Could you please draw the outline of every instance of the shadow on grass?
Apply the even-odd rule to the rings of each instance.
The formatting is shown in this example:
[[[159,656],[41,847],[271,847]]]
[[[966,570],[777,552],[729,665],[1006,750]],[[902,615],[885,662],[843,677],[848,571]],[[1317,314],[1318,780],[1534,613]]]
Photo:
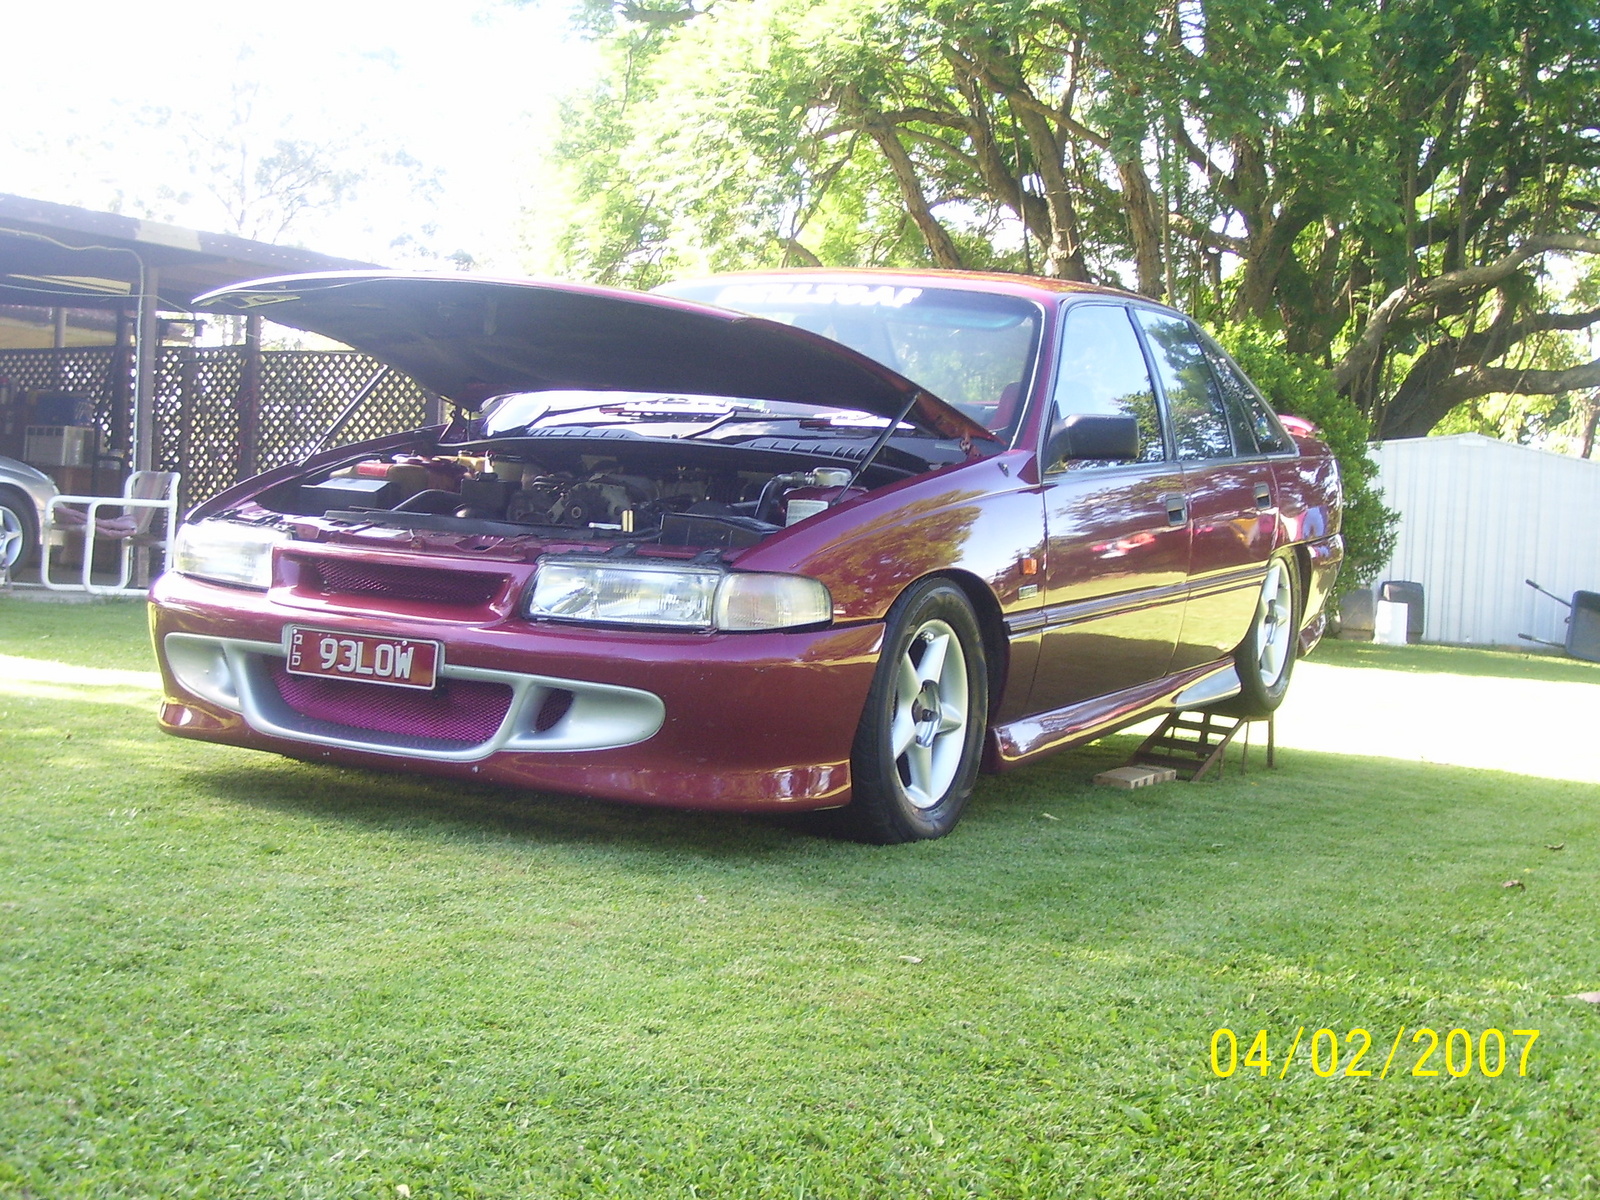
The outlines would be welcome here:
[[[1461,646],[1427,645],[1390,646],[1369,642],[1323,639],[1308,661],[1340,667],[1379,669],[1418,673],[1437,673],[1557,682],[1580,682],[1600,684],[1600,664],[1593,664],[1555,654],[1529,653]]]
[[[1587,912],[1600,820],[1587,785],[1420,764],[1284,750],[1278,771],[1231,769],[1225,781],[1120,791],[1092,785],[1093,773],[1124,760],[1135,739],[1121,736],[997,777],[983,778],[961,828],[944,840],[887,848],[827,840],[793,820],[685,812],[288,764],[193,774],[190,784],[223,800],[300,822],[354,825],[417,848],[418,863],[456,863],[494,889],[510,868],[586,879],[596,898],[609,896],[619,880],[670,894],[703,892],[785,913],[807,904],[922,947],[950,948],[989,938],[1021,955],[1086,954],[1130,956],[1122,969],[1139,976],[1152,954],[1191,957],[1212,969],[1235,959],[1300,971],[1309,945],[1321,970],[1409,970],[1426,941],[1426,958],[1470,963],[1474,980],[1504,970],[1515,941],[1495,932],[1514,919],[1519,937],[1546,938],[1553,962],[1569,924]],[[523,884],[512,884],[504,903],[517,904]]]
[[[1120,735],[1000,776],[980,776],[962,824],[950,839],[895,848],[862,844],[838,835],[830,812],[748,814],[694,811],[300,762],[252,755],[238,765],[185,771],[192,786],[219,799],[259,809],[394,830],[408,836],[449,841],[494,835],[540,845],[609,846],[620,850],[695,856],[709,860],[827,855],[876,857],[952,848],[1017,825],[1059,820],[1085,801],[1091,809],[1142,807],[1152,794],[1113,791],[1093,785],[1094,774],[1123,763],[1140,739]],[[1052,803],[1063,812],[1040,816]]]
[[[304,765],[284,761],[189,773],[192,784],[222,799],[257,808],[368,825],[421,837],[455,840],[489,833],[542,844],[606,844],[718,857],[771,854],[796,841],[816,841],[805,814],[764,816],[687,811],[574,796],[370,772],[358,769]]]
[[[297,762],[241,752],[164,768],[174,792],[200,802],[175,810],[216,843],[209,863],[222,893],[269,894],[282,885],[300,899],[369,889],[379,899],[408,891],[467,898],[476,922],[523,921],[540,905],[593,914],[609,937],[700,945],[684,914],[710,914],[736,940],[771,949],[796,936],[811,955],[860,954],[863,944],[918,956],[970,956],[974,970],[1052,970],[1072,959],[1134,998],[1163,976],[1250,969],[1295,990],[1328,978],[1437,976],[1440,988],[1493,991],[1495,979],[1534,979],[1548,992],[1578,990],[1587,943],[1571,932],[1590,923],[1600,824],[1592,786],[1462,768],[1282,749],[1277,770],[1231,764],[1223,781],[1122,791],[1093,785],[1094,773],[1124,761],[1137,739],[1122,734],[980,782],[962,825],[947,839],[888,848],[831,840],[809,830],[803,820],[678,811]],[[1529,943],[1541,946],[1536,970],[1526,958]]]
[[[361,825],[433,842],[510,841],[530,846],[600,847],[622,855],[722,862],[829,859],[866,865],[905,861],[999,863],[1030,869],[1042,853],[1084,865],[1109,845],[1119,853],[1210,855],[1220,841],[1255,857],[1249,846],[1292,843],[1315,854],[1321,821],[1339,826],[1340,853],[1392,854],[1398,816],[1440,838],[1438,824],[1460,809],[1492,821],[1499,842],[1519,806],[1579,808],[1589,785],[1430,764],[1279,749],[1279,769],[1268,770],[1257,747],[1246,772],[1234,756],[1222,779],[1125,791],[1096,786],[1093,775],[1125,761],[1139,738],[1120,734],[1002,775],[982,777],[957,833],[943,840],[885,849],[831,837],[823,814],[752,815],[687,811],[270,759],[184,772],[194,787],[227,802],[299,817]],[[1445,841],[1471,842],[1465,826],[1444,834]]]

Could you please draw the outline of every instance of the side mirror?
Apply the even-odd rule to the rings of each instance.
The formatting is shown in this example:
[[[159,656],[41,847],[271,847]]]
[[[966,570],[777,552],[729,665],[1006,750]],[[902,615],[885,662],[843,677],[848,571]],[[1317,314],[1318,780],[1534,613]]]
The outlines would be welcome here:
[[[1083,460],[1135,461],[1140,457],[1140,434],[1136,417],[1093,414],[1071,414],[1051,434],[1047,450],[1047,463]]]

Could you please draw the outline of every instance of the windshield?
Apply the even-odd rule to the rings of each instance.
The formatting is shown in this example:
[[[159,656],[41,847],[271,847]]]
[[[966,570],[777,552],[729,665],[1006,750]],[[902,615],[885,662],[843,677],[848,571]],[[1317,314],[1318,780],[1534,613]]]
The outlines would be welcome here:
[[[781,322],[836,340],[911,379],[1006,440],[1018,421],[1038,346],[1043,313],[1035,303],[1010,296],[953,289],[854,282],[766,281],[745,279],[673,284],[657,291]]]

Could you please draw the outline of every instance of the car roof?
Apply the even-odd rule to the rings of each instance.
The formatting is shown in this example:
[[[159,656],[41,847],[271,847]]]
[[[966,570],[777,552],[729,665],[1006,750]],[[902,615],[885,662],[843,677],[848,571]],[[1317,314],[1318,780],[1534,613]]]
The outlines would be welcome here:
[[[1148,301],[1146,297],[1122,290],[1092,283],[1000,272],[940,269],[814,267],[768,269],[719,273],[705,276],[690,276],[663,286],[661,290],[721,281],[804,282],[836,281],[949,288],[1011,295],[1043,302],[1059,300],[1065,296],[1100,296]]]

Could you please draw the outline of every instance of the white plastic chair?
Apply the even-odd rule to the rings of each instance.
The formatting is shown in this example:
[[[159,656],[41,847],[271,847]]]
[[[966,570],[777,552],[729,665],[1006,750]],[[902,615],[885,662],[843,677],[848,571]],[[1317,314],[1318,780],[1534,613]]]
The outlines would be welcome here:
[[[56,495],[48,503],[41,537],[41,582],[50,590],[80,590],[99,595],[144,595],[146,588],[128,586],[134,571],[134,552],[141,547],[160,546],[169,557],[172,537],[176,527],[180,475],[176,472],[136,471],[128,477],[121,496]],[[84,537],[81,581],[67,584],[50,578],[50,548],[64,544],[70,534]],[[122,542],[119,580],[115,586],[93,584],[91,574],[97,537]],[[166,514],[158,532],[151,530],[159,513]],[[102,508],[118,509],[117,515],[101,516]]]

